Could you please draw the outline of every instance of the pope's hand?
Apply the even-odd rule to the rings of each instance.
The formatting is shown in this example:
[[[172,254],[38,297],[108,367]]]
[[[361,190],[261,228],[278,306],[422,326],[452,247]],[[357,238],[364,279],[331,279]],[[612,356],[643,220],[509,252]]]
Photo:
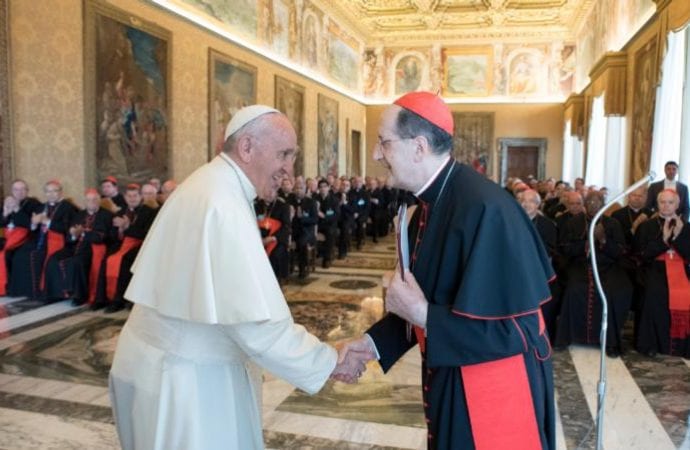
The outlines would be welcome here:
[[[376,358],[376,353],[372,347],[372,345],[367,337],[363,336],[362,338],[338,344],[336,347],[338,351],[338,362],[330,378],[347,383],[354,383],[363,374],[366,369],[366,364],[368,361]]]

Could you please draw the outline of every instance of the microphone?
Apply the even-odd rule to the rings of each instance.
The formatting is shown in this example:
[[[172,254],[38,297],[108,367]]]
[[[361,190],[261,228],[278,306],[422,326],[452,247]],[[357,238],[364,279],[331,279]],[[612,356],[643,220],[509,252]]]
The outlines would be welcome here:
[[[654,171],[650,171],[648,174],[630,186],[601,208],[595,215],[589,227],[589,242],[591,263],[595,282],[602,304],[602,314],[600,336],[600,377],[598,385],[598,400],[596,424],[597,430],[596,450],[601,450],[603,442],[603,433],[604,405],[606,390],[606,342],[608,323],[608,313],[607,300],[600,280],[597,263],[594,235],[595,228],[600,218],[608,208],[628,194],[642,186],[653,181],[657,175]]]

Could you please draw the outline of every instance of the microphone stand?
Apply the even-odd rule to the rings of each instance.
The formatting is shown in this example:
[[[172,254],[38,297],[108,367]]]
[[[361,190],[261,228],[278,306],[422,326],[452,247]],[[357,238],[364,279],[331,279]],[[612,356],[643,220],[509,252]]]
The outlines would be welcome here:
[[[656,176],[654,172],[650,171],[646,176],[638,181],[616,196],[608,203],[601,208],[594,217],[589,228],[589,245],[592,268],[595,282],[602,304],[602,312],[600,336],[600,375],[597,392],[597,416],[596,421],[597,433],[596,450],[602,450],[603,438],[603,430],[604,408],[606,389],[606,343],[608,323],[608,309],[606,296],[602,287],[598,271],[594,235],[594,230],[600,218],[608,208],[631,192],[648,183],[652,182]]]

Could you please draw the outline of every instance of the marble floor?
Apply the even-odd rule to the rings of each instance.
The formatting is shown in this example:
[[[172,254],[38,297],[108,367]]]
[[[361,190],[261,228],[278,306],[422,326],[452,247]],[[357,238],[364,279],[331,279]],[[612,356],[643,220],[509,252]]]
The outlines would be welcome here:
[[[67,301],[45,305],[31,300],[0,297],[0,449],[112,449],[118,446],[107,390],[107,375],[120,329],[127,317],[127,310],[108,315],[72,307]],[[267,449],[423,449],[426,445],[419,376],[420,356],[415,347],[385,376],[373,362],[357,386],[329,381],[320,393],[310,397],[270,374],[264,374],[264,433]],[[608,360],[608,387],[606,405],[604,444],[605,449],[690,449],[688,418],[690,407],[690,361],[667,357],[647,358],[630,351],[621,358]],[[385,239],[375,245],[370,243],[327,269],[318,268],[302,281],[292,280],[284,290],[296,322],[301,323],[322,339],[331,342],[359,335],[382,314],[381,276],[395,265],[393,240]],[[599,377],[599,353],[594,348],[573,347],[554,354],[557,407],[557,449],[590,449],[595,445],[596,387]]]

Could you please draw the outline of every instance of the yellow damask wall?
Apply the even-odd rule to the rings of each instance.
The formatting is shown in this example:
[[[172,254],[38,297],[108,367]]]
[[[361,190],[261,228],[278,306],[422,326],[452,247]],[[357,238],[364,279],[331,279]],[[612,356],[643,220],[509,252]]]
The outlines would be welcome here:
[[[456,104],[451,106],[451,110],[459,112],[494,112],[494,147],[491,156],[491,178],[497,181],[500,170],[499,153],[497,139],[502,138],[547,138],[546,167],[546,176],[560,178],[562,171],[562,158],[564,119],[564,109],[562,104]],[[381,115],[385,107],[379,106],[368,108],[367,142],[372,143],[376,142]],[[373,160],[373,149],[371,144],[367,150],[367,174],[378,176],[386,174],[386,169]]]
[[[34,194],[40,196],[40,188],[46,180],[57,177],[63,180],[67,195],[79,200],[83,188],[94,183],[93,173],[85,173],[85,155],[95,149],[85,147],[83,126],[91,126],[95,118],[84,116],[83,5],[81,0],[22,1],[10,1],[12,124],[15,156],[14,175],[28,180]],[[305,173],[309,176],[317,175],[317,97],[320,92],[339,102],[339,167],[345,170],[347,137],[351,129],[360,130],[365,135],[366,111],[363,105],[285,68],[261,56],[245,50],[156,7],[138,0],[111,0],[106,3],[171,31],[171,111],[170,164],[172,176],[180,181],[206,161],[208,142],[208,47],[257,67],[258,103],[274,105],[274,77],[279,75],[305,87]]]

